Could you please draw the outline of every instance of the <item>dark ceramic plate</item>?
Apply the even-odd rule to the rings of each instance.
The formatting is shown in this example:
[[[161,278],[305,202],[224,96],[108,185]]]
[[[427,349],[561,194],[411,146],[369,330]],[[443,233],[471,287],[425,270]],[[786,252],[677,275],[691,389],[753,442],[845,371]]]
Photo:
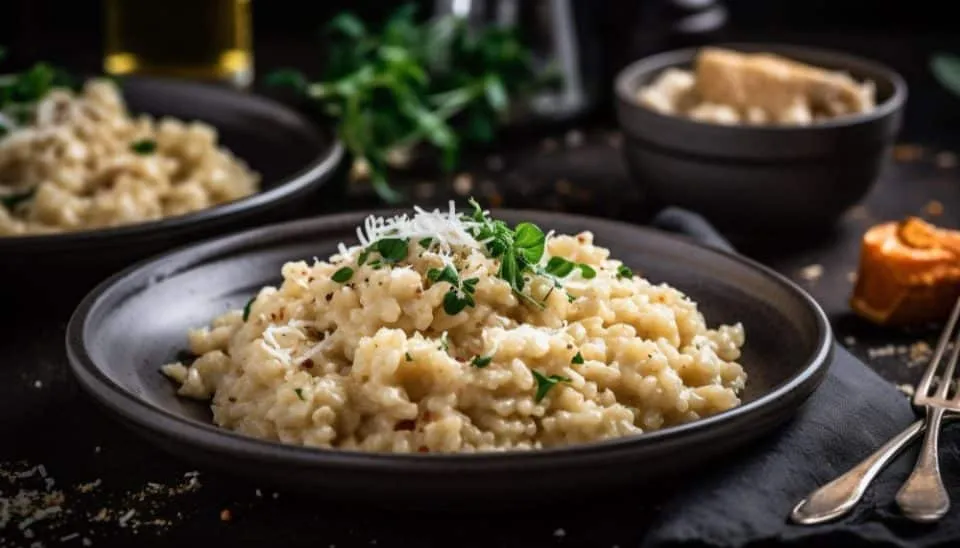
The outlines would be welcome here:
[[[82,387],[117,417],[163,449],[212,468],[233,472],[257,481],[333,495],[383,500],[395,497],[409,502],[543,499],[550,496],[648,482],[667,474],[711,466],[717,456],[750,442],[788,419],[816,388],[826,372],[831,352],[831,331],[825,315],[812,298],[783,277],[747,259],[644,228],[591,218],[538,212],[499,211],[494,214],[512,223],[527,219],[545,228],[570,233],[591,229],[597,241],[651,280],[669,282],[698,301],[711,324],[743,321],[748,337],[742,362],[750,375],[743,406],[701,421],[633,437],[560,449],[480,455],[388,455],[292,447],[242,436],[213,426],[208,405],[176,397],[174,385],[157,370],[186,346],[186,329],[203,325],[227,309],[241,307],[262,285],[279,283],[281,265],[287,261],[331,254],[339,241],[353,242],[362,214],[347,214],[282,224],[209,241],[142,263],[104,282],[84,299],[69,323],[66,342],[71,366]]]
[[[25,286],[44,288],[42,293],[60,297],[63,290],[81,287],[80,296],[97,282],[136,261],[165,250],[232,230],[251,227],[295,215],[308,201],[331,199],[332,188],[327,184],[342,155],[342,148],[330,132],[319,130],[303,115],[273,100],[215,85],[150,78],[130,78],[123,81],[123,93],[131,112],[202,121],[216,128],[223,145],[261,174],[261,192],[246,198],[183,216],[113,228],[49,235],[0,238],[0,271],[0,293],[13,292],[24,293]],[[63,271],[69,265],[69,276]],[[322,187],[329,190],[318,194]]]

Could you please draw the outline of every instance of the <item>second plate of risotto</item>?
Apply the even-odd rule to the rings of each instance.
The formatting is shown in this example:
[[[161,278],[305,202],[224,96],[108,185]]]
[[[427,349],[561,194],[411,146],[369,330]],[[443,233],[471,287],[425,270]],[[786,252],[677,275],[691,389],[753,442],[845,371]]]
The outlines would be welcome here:
[[[475,203],[464,209],[353,214],[285,224],[204,243],[117,275],[87,297],[70,323],[67,346],[77,378],[99,401],[163,446],[224,468],[296,486],[358,493],[374,489],[402,496],[430,493],[453,498],[541,492],[574,481],[582,488],[599,488],[684,470],[757,437],[786,419],[820,382],[830,354],[830,330],[822,311],[806,294],[781,277],[749,261],[650,230],[601,220],[536,212],[488,212]]]

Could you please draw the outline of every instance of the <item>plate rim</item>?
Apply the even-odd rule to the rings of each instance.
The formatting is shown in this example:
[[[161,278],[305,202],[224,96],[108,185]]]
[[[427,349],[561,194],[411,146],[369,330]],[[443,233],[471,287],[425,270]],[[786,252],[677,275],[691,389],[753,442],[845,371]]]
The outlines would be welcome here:
[[[616,454],[626,454],[676,443],[728,427],[790,406],[789,417],[793,416],[824,379],[833,356],[833,331],[825,312],[812,296],[783,275],[747,257],[703,245],[689,238],[634,224],[582,215],[527,209],[493,209],[491,213],[558,217],[587,226],[606,225],[611,229],[631,230],[647,236],[672,240],[737,262],[770,278],[802,301],[813,316],[819,336],[816,348],[804,366],[774,389],[745,404],[709,417],[647,433],[567,446],[526,451],[414,454],[380,453],[300,446],[255,438],[181,416],[147,403],[109,378],[87,352],[84,340],[90,316],[103,299],[122,288],[124,279],[153,267],[176,260],[188,268],[220,253],[252,245],[262,245],[261,238],[277,238],[306,231],[316,232],[348,227],[371,214],[382,215],[404,210],[390,208],[342,213],[271,224],[186,245],[140,261],[104,280],[87,294],[73,312],[67,325],[65,341],[70,368],[83,390],[107,407],[123,422],[131,421],[138,427],[153,431],[166,439],[175,438],[198,449],[255,460],[289,464],[301,467],[332,467],[371,472],[466,473],[550,467],[574,464],[580,465],[607,459]],[[172,268],[160,268],[166,277],[180,271],[175,263]]]

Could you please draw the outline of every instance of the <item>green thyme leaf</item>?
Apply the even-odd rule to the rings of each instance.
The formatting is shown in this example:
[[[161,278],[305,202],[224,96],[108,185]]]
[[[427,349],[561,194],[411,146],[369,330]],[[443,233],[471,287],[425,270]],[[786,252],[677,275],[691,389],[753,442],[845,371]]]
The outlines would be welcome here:
[[[433,238],[428,237],[422,239],[418,242],[421,247],[425,249],[428,249],[431,245],[433,241]]]
[[[0,203],[8,209],[11,210],[20,204],[30,200],[36,195],[36,188],[34,188],[21,193],[2,196],[0,196]]]
[[[573,357],[571,361],[572,364],[582,364],[584,363],[584,359],[581,353],[581,352],[578,351]]]
[[[576,300],[576,297],[569,293],[567,293],[567,299],[570,304]]]
[[[146,155],[153,154],[157,148],[157,144],[155,140],[149,139],[143,139],[131,143],[130,148],[132,151],[140,155]]]
[[[451,265],[447,265],[442,269],[433,268],[428,270],[427,275],[428,280],[435,283],[441,281],[448,282],[456,288],[459,288],[460,282],[459,276],[456,270]]]
[[[538,403],[543,400],[547,393],[559,382],[569,382],[572,380],[564,376],[554,375],[546,376],[535,370],[531,370],[537,383],[537,388],[534,401]]]
[[[488,366],[492,361],[493,357],[491,354],[487,356],[477,356],[472,360],[471,365],[478,368],[484,368]]]
[[[384,261],[394,263],[404,260],[407,256],[408,252],[408,241],[404,239],[394,238],[386,238],[380,240],[375,243],[376,249],[379,253]]]
[[[363,249],[358,255],[358,266],[363,266],[366,262],[369,256],[370,252],[368,249]]]
[[[458,295],[456,290],[451,290],[444,295],[443,302],[444,311],[450,316],[454,316],[463,310],[469,303],[467,300],[462,298]]]
[[[351,279],[354,273],[353,269],[349,267],[342,267],[333,274],[331,278],[334,282],[341,283],[341,284]]]
[[[625,265],[620,265],[617,269],[616,275],[617,279],[628,278],[633,278],[633,273],[631,269]]]
[[[302,401],[306,401],[304,397],[302,392],[302,388],[295,388],[294,391],[299,399]]]
[[[556,256],[550,258],[544,270],[550,275],[561,278],[568,276],[573,270],[576,264],[562,257]]]
[[[407,362],[410,362],[414,360],[409,352],[405,352],[405,358]]]
[[[248,319],[251,311],[251,308],[257,297],[255,296],[248,300],[243,309],[243,314],[242,318],[245,323]]]
[[[595,269],[588,265],[583,263],[579,263],[575,266],[580,269],[582,277],[585,279],[591,279],[595,278],[597,274]]]

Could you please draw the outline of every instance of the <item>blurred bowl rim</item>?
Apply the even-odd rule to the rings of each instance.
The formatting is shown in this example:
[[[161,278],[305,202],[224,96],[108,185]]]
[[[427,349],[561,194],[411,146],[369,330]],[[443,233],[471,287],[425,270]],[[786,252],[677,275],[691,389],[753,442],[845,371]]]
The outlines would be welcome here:
[[[344,147],[333,131],[321,129],[306,115],[281,102],[257,93],[237,90],[219,84],[170,78],[139,76],[125,76],[119,83],[122,89],[125,80],[137,86],[152,85],[189,87],[243,97],[262,106],[285,111],[288,116],[301,120],[318,138],[327,141],[311,162],[299,170],[276,181],[276,186],[239,199],[185,214],[152,220],[109,227],[43,234],[0,236],[0,253],[9,250],[40,252],[52,246],[57,247],[74,244],[104,243],[129,236],[142,236],[150,233],[159,234],[189,230],[192,225],[227,222],[248,214],[252,214],[284,198],[294,196],[305,191],[312,185],[324,179],[323,174],[332,172],[344,157]],[[220,127],[204,122],[218,130],[218,143]]]
[[[724,42],[701,47],[693,47],[669,50],[650,55],[631,62],[619,71],[614,82],[614,90],[619,103],[624,107],[637,109],[653,117],[672,121],[690,128],[714,128],[718,131],[744,131],[768,133],[772,134],[849,127],[885,118],[901,109],[907,100],[908,87],[904,78],[889,66],[868,58],[832,49],[788,43],[764,42]],[[869,112],[842,116],[806,125],[773,124],[769,125],[734,124],[728,125],[694,120],[683,116],[663,114],[641,104],[636,97],[639,86],[636,82],[646,75],[672,68],[695,59],[696,55],[704,47],[720,47],[737,51],[767,52],[798,60],[792,57],[792,53],[809,54],[834,58],[837,65],[850,65],[859,66],[883,76],[893,88],[893,93]],[[825,70],[846,71],[838,68]],[[621,124],[623,130],[629,129]]]

